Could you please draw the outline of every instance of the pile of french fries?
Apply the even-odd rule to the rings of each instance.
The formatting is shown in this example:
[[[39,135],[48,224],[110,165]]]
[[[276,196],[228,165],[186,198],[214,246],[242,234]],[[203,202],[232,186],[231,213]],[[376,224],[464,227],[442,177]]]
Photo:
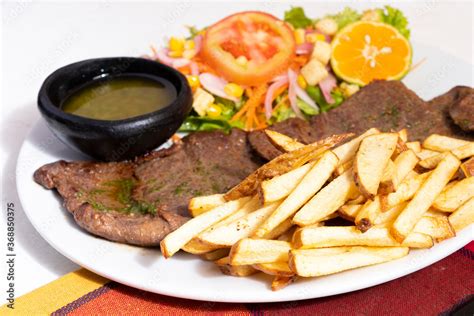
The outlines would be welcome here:
[[[406,256],[411,248],[430,248],[436,242],[452,237],[459,231],[474,222],[474,142],[433,134],[422,142],[409,142],[406,130],[385,134],[373,128],[349,141],[350,134],[337,135],[309,145],[304,145],[284,135],[267,129],[266,133],[273,144],[285,152],[260,168],[227,193],[193,198],[188,206],[193,218],[163,239],[160,246],[163,254],[167,259],[182,250],[214,262],[223,273],[235,276],[247,276],[259,272],[273,276],[271,290],[278,290],[293,282],[298,277],[318,277],[356,268],[385,262]],[[342,226],[329,225],[335,216],[347,220],[350,225]]]

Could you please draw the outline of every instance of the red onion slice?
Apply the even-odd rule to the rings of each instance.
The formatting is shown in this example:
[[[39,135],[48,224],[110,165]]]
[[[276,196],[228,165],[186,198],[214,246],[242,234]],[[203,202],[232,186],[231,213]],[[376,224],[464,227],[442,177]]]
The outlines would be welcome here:
[[[273,110],[272,104],[274,99],[274,92],[283,86],[288,83],[288,76],[286,75],[281,77],[278,81],[273,82],[269,87],[266,94],[264,104],[265,110],[265,114],[267,119],[270,119],[272,114]]]
[[[297,46],[295,51],[297,55],[309,54],[312,52],[313,48],[313,44],[307,42],[302,44],[301,44]]]
[[[296,94],[298,98],[299,98],[313,108],[319,111],[318,105],[315,102],[307,93],[306,91],[297,84],[296,87]]]
[[[232,101],[237,102],[238,98],[230,96],[224,91],[224,88],[227,83],[227,81],[210,73],[203,73],[199,75],[199,79],[201,84],[206,90],[215,95]]]
[[[331,91],[337,86],[337,82],[335,77],[330,73],[329,72],[328,76],[319,83],[319,86],[323,94],[325,99],[329,104],[333,104],[335,101],[331,95]]]
[[[290,68],[288,71],[289,87],[288,96],[290,103],[291,106],[293,110],[298,117],[302,118],[304,117],[301,112],[297,104],[296,85],[297,87],[297,74]]]

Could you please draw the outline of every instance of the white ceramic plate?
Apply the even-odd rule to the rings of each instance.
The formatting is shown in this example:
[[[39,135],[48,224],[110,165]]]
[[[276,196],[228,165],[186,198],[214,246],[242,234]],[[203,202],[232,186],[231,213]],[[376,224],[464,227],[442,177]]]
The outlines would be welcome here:
[[[269,288],[271,278],[261,275],[245,278],[239,278],[222,275],[212,263],[203,261],[196,257],[181,253],[166,261],[157,249],[145,249],[114,243],[92,236],[78,227],[71,216],[61,205],[61,200],[55,192],[44,189],[31,179],[35,170],[44,164],[61,159],[70,160],[85,159],[80,155],[71,151],[56,139],[47,128],[44,122],[40,121],[36,124],[23,144],[17,163],[17,181],[18,191],[23,208],[35,228],[54,248],[74,262],[98,274],[118,282],[137,288],[161,294],[191,299],[225,302],[269,302],[307,299],[339,294],[369,287],[401,277],[425,267],[449,255],[473,240],[473,225],[465,229],[454,238],[445,241],[428,250],[413,250],[407,257],[387,263],[314,279],[300,280],[281,291],[272,292]],[[405,84],[425,98],[430,98],[441,93],[458,84],[472,85],[472,66],[434,48],[420,45],[414,45],[415,54],[414,61],[427,57],[425,63],[405,79]]]

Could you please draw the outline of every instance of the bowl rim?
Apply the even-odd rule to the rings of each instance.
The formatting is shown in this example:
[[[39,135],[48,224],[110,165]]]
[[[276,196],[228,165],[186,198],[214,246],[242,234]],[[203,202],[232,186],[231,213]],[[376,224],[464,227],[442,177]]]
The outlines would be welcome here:
[[[135,126],[143,124],[148,124],[152,121],[163,121],[174,117],[177,113],[181,111],[187,102],[183,102],[192,91],[185,76],[175,69],[167,65],[154,60],[143,58],[118,56],[120,57],[105,57],[86,59],[66,65],[57,69],[49,75],[44,81],[39,90],[37,102],[39,109],[52,119],[63,122],[73,122],[76,124],[86,125],[97,128],[106,127],[117,127],[121,126],[125,127],[131,125]],[[74,68],[79,68],[92,63],[110,61],[114,60],[118,63],[126,61],[133,63],[139,62],[148,64],[152,66],[158,66],[164,68],[178,80],[181,86],[174,100],[166,106],[160,109],[147,113],[141,115],[119,120],[101,120],[84,117],[65,112],[51,100],[49,88],[57,80],[59,75]],[[170,81],[168,77],[147,73],[142,73],[151,78],[156,77]],[[133,74],[140,74],[140,72],[128,72],[126,70],[120,75]]]

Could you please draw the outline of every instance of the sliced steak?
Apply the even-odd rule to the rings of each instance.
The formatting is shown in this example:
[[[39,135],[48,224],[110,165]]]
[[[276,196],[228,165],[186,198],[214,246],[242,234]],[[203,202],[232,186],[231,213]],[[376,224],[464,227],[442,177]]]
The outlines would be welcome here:
[[[456,102],[450,107],[449,112],[451,117],[458,126],[463,130],[467,132],[474,132],[474,93],[470,93],[470,94],[462,98]]]
[[[331,135],[349,132],[359,134],[372,127],[376,127],[383,131],[395,131],[405,128],[409,129],[409,136],[411,140],[422,140],[431,134],[437,133],[470,140],[474,139],[474,134],[464,131],[455,124],[451,118],[454,114],[461,126],[465,119],[472,123],[472,88],[464,87],[455,87],[448,92],[428,102],[424,101],[399,81],[374,81],[345,101],[341,106],[328,112],[312,117],[309,124],[299,119],[296,127],[286,121],[273,125],[271,129],[285,133],[305,143],[312,142]],[[282,153],[270,143],[262,131],[250,132],[251,144],[258,153],[267,159],[271,159]],[[448,112],[450,108],[453,109],[450,117]],[[291,133],[286,131],[290,129]]]
[[[146,162],[137,165],[134,172],[138,182],[134,192],[134,199],[145,202],[158,204],[162,207],[184,216],[188,216],[187,206],[191,197],[225,192],[237,184],[262,164],[262,160],[254,153],[249,145],[244,131],[234,129],[230,135],[217,132],[205,132],[191,134],[184,138],[180,149],[168,156],[150,159]],[[158,155],[159,151],[151,154]]]
[[[437,110],[442,113],[440,120],[443,124],[438,124],[437,133],[442,134],[451,135],[458,138],[473,139],[474,137],[472,131],[467,128],[469,124],[468,121],[473,121],[474,103],[473,99],[474,93],[474,89],[463,86],[456,86],[444,94],[433,99],[428,102],[429,107]]]
[[[298,118],[291,118],[276,124],[268,128],[270,129],[289,136],[296,139],[301,142],[308,143],[316,139],[311,135],[312,131],[309,125],[305,120]],[[258,153],[260,155],[267,160],[270,160],[281,154],[281,151],[271,144],[263,130],[258,130],[249,133],[249,141],[252,146]]]
[[[42,167],[35,172],[34,177],[35,181],[49,189],[55,188],[63,198],[65,206],[80,226],[91,233],[114,241],[143,246],[156,246],[167,234],[180,226],[188,219],[187,206],[190,198],[196,195],[226,192],[262,164],[260,158],[254,155],[247,141],[245,132],[234,129],[229,136],[219,132],[196,133],[184,138],[181,143],[164,150],[156,151],[133,162],[119,162],[103,163],[59,161]]]

